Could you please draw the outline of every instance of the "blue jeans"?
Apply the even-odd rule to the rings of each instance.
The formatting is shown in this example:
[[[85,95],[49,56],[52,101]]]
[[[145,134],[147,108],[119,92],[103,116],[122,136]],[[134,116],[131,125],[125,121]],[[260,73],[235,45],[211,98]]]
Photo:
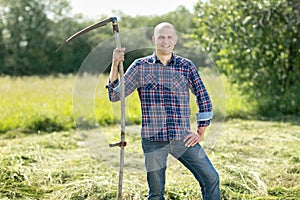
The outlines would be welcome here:
[[[208,158],[202,147],[198,144],[192,147],[186,147],[184,141],[178,141],[174,140],[170,141],[150,141],[143,138],[142,141],[142,145],[144,153],[145,161],[145,165],[147,172],[147,178],[149,190],[148,199],[155,200],[164,200],[165,173],[166,169],[167,157],[169,153],[181,162],[185,167],[189,169],[199,183],[201,188],[202,198],[204,200],[220,200],[219,176],[217,172]]]

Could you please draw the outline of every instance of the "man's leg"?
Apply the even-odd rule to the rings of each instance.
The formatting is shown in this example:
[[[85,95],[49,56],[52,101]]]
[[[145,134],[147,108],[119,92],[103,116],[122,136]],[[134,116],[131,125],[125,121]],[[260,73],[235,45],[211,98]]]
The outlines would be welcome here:
[[[144,153],[145,159],[145,165],[147,172],[147,178],[149,190],[148,200],[164,200],[164,196],[165,176],[167,157],[169,152],[169,143],[167,142],[155,142],[144,139],[142,139],[142,145]]]
[[[192,147],[185,147],[183,141],[176,141],[176,144],[173,151],[172,151],[172,155],[175,157],[185,166],[191,171],[199,183],[201,187],[201,189],[203,200],[221,200],[220,194],[219,181],[219,176],[217,172],[204,151],[200,145],[200,143]],[[170,148],[172,149],[172,144]]]

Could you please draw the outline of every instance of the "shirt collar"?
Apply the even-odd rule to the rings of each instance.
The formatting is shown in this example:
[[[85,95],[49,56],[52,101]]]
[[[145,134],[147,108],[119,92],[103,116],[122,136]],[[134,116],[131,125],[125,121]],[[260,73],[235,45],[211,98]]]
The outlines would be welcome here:
[[[161,63],[159,59],[158,59],[156,54],[154,53],[156,52],[154,52],[151,57],[151,60],[153,64],[156,63]],[[172,63],[175,64],[176,64],[176,55],[173,53],[172,52],[172,57],[171,58],[168,62],[168,65]]]

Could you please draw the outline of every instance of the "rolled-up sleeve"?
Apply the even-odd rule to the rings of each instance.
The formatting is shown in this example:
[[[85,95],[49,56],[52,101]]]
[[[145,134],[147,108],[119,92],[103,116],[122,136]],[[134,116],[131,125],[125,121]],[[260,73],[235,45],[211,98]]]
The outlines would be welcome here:
[[[196,114],[196,116],[198,127],[204,126],[208,126],[210,123],[210,119],[214,118],[213,117],[213,113],[212,111],[210,112],[201,112]]]
[[[205,86],[195,66],[192,64],[190,68],[189,77],[189,81],[192,92],[196,97],[199,110],[199,111],[196,115],[197,123],[198,127],[204,127],[210,125],[210,120],[211,120],[213,116],[212,107],[212,102]]]
[[[116,80],[112,82],[108,81],[107,85],[106,86],[107,90],[108,88],[108,92],[109,100],[113,102],[120,100],[119,99],[120,88],[119,85],[119,79],[116,79]]]

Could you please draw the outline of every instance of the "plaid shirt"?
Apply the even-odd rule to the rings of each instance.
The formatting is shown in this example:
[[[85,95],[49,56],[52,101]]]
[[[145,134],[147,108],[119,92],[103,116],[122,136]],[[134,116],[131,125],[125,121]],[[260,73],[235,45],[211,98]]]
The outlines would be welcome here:
[[[208,126],[213,115],[212,110],[212,104],[210,98],[194,64],[189,60],[174,54],[165,67],[157,58],[155,54],[135,60],[128,69],[124,75],[125,91],[125,95],[127,96],[137,89],[141,103],[142,117],[142,122],[141,137],[153,141],[183,140],[190,132],[190,108],[189,87],[196,98],[199,111],[196,115],[198,126]],[[110,101],[114,102],[120,100],[120,94],[119,79],[107,85]]]

